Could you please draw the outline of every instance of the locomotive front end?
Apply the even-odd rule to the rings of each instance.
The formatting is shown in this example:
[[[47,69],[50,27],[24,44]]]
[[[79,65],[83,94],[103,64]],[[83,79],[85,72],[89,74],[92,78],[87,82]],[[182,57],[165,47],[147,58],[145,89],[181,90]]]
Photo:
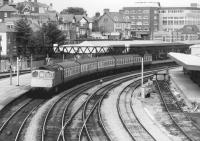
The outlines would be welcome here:
[[[34,70],[32,71],[31,86],[33,88],[43,88],[48,89],[52,88],[54,83],[53,84],[54,78],[54,73],[53,71],[45,70]]]

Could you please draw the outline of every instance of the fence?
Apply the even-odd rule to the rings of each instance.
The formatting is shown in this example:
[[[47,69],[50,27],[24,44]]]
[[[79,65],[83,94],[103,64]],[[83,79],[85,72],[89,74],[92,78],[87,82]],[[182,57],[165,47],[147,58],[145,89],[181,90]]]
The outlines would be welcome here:
[[[10,64],[9,60],[1,60],[0,71],[1,72],[8,72],[10,69]],[[28,60],[23,60],[19,62],[19,66],[20,70],[26,70],[30,69],[31,65],[31,62]],[[33,61],[32,64],[32,68],[34,68],[44,65],[45,61],[44,60],[41,60],[37,61]],[[16,61],[11,64],[13,65],[11,65],[13,70],[15,69],[16,71],[16,63],[17,65]]]

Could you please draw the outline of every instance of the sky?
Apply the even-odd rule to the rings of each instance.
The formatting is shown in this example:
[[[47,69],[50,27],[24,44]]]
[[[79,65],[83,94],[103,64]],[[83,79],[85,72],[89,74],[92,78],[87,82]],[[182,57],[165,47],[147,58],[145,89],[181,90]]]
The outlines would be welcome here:
[[[200,0],[42,0],[38,0],[38,2],[49,4],[52,3],[53,5],[53,9],[54,9],[59,12],[63,9],[67,8],[68,7],[80,7],[84,8],[89,16],[89,17],[94,16],[96,12],[101,12],[99,13],[103,14],[103,9],[108,8],[110,9],[110,11],[116,12],[123,8],[124,7],[131,7],[131,5],[134,5],[134,2],[157,2],[159,1],[161,4],[161,6],[190,6],[190,3],[200,3]],[[14,0],[14,2],[21,2],[25,0],[23,0]],[[31,0],[33,1],[35,0]]]

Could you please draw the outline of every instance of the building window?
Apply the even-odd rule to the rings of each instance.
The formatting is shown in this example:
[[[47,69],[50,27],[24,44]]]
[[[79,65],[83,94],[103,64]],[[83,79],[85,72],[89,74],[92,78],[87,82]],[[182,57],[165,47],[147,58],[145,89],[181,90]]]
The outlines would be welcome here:
[[[114,19],[116,21],[118,21],[118,17],[115,16]]]
[[[129,20],[129,16],[124,16],[126,17],[123,17],[125,21],[128,21]]]
[[[8,18],[8,15],[6,11],[4,14],[5,19],[7,16]]]
[[[136,22],[131,22],[131,25],[136,25]]]
[[[138,19],[142,19],[142,16],[138,16]]]
[[[136,17],[135,16],[131,16],[132,19],[136,19]]]
[[[149,12],[149,10],[144,10],[143,13],[148,14]]]
[[[143,25],[149,25],[149,23],[150,22],[147,21],[143,22]]]
[[[107,22],[108,22],[108,19],[106,18],[102,21]]]
[[[125,10],[125,14],[129,14],[129,11],[127,10]]]
[[[157,16],[154,16],[154,20],[158,19],[157,18]]]
[[[143,19],[148,19],[148,16],[144,16]]]
[[[142,25],[142,22],[140,21],[136,23],[138,24],[136,25]]]
[[[135,12],[135,10],[131,10],[130,13],[130,14],[134,14]]]
[[[163,25],[167,25],[167,20],[163,20]]]

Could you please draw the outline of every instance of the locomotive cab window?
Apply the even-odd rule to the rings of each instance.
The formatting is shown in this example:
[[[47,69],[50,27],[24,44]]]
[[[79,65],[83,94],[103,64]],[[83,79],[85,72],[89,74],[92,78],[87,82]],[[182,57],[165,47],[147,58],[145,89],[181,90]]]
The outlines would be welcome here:
[[[39,77],[42,78],[44,78],[44,72],[42,71],[39,72]]]
[[[39,72],[36,71],[32,72],[32,77],[38,77],[38,73]]]

